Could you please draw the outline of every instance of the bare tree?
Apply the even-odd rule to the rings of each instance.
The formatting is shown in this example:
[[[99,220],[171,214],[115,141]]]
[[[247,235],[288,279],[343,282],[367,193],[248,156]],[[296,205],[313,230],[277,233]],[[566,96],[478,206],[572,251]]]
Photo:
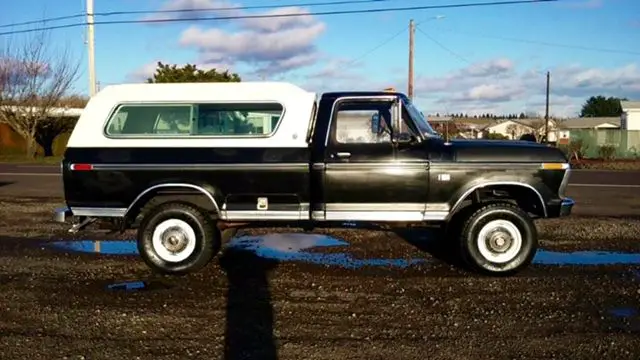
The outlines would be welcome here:
[[[19,41],[15,39],[0,39],[0,123],[8,124],[14,131],[23,137],[26,143],[26,156],[35,157],[37,145],[42,146],[46,155],[52,155],[52,143],[56,136],[74,126],[73,122],[59,117],[54,111],[69,92],[79,73],[79,61],[73,61],[67,48],[59,47],[57,42],[51,41],[48,31],[39,29]]]
[[[511,124],[506,127],[506,132],[510,135],[511,139],[516,139],[521,136],[523,132],[523,128],[521,125],[517,124]]]

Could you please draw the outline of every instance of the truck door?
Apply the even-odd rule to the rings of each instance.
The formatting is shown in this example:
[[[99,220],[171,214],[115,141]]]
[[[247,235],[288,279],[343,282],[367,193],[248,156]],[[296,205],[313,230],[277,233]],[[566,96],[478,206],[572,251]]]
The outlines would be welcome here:
[[[400,116],[398,97],[394,95],[370,96],[344,97],[336,100],[329,125],[324,157],[325,168],[324,181],[324,210],[322,216],[316,212],[313,217],[331,221],[417,221],[422,220],[425,207],[422,194],[412,198],[404,188],[408,184],[415,190],[416,175],[411,169],[415,164],[408,169],[401,163],[396,162],[396,147],[392,142],[390,129]],[[376,130],[372,126],[372,118],[377,116],[380,124]],[[424,194],[428,191],[425,185]]]
[[[395,152],[394,157],[398,165],[402,167],[403,173],[403,186],[395,189],[395,198],[398,203],[416,203],[423,204],[425,213],[423,215],[423,220],[440,220],[445,216],[447,208],[443,208],[437,204],[429,204],[430,173],[429,140],[419,135],[419,129],[404,101],[399,101],[396,108],[398,112],[397,120],[398,124],[394,127],[400,129],[399,135],[394,143],[394,148]],[[416,141],[419,137],[422,141],[420,142]]]

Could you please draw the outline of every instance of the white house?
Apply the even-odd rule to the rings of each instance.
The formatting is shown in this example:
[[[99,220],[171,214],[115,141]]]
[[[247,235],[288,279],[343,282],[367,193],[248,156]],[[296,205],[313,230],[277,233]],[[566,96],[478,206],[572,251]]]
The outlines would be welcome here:
[[[620,117],[579,117],[577,118],[569,118],[558,123],[558,127],[556,131],[556,136],[559,142],[568,142],[569,140],[571,131],[586,130],[620,129]],[[613,141],[612,137],[613,133],[609,132],[594,132],[596,139],[596,143],[601,145]]]
[[[496,133],[507,136],[510,139],[517,139],[524,134],[531,133],[535,131],[534,127],[527,124],[520,123],[514,120],[507,120],[505,121],[501,121],[495,124],[490,125],[484,128],[486,133]]]
[[[624,130],[640,130],[640,101],[621,101],[621,105],[623,112],[621,119],[621,128]]]
[[[545,119],[532,119],[528,118],[526,119],[509,119],[496,122],[498,123],[491,124],[483,128],[483,131],[487,133],[498,133],[506,136],[510,139],[518,139],[525,134],[534,134],[538,137],[544,136],[545,124]],[[549,133],[549,137],[548,141],[552,142],[556,141],[556,133],[553,131],[556,127],[556,123],[553,119],[549,119],[548,127]]]

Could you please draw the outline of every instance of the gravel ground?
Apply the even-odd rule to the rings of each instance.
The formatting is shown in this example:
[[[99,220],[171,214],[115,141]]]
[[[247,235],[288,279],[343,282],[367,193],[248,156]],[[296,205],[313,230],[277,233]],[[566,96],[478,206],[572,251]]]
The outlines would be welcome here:
[[[356,269],[303,262],[269,260],[249,251],[226,250],[201,273],[179,278],[154,277],[136,256],[73,253],[50,248],[47,241],[70,238],[64,226],[51,223],[51,211],[61,203],[57,198],[0,198],[0,285],[0,358],[5,359],[138,359],[192,358],[261,359],[632,359],[640,359],[640,265],[537,265],[512,278],[489,278],[465,272],[454,265],[425,240],[430,234],[426,231],[401,233],[357,230],[324,231],[334,238],[348,242],[348,246],[310,249],[310,253],[346,253],[355,259],[427,259],[422,263],[409,267],[372,265]],[[585,250],[640,252],[640,199],[623,195],[616,189],[621,205],[602,216],[595,216],[601,200],[613,195],[604,192],[576,194],[585,205],[570,219],[537,221],[543,250],[567,252]],[[109,285],[127,281],[146,281],[146,288],[136,291],[109,289]],[[74,236],[78,239],[129,239],[131,234],[112,236],[91,233]],[[273,232],[269,229],[254,229],[244,235],[257,235]]]

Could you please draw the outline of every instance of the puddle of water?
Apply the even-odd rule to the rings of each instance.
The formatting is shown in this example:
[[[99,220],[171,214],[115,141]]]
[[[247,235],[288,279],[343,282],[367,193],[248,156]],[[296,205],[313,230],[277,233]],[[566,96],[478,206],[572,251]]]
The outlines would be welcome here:
[[[364,266],[383,266],[406,267],[426,260],[423,259],[408,260],[402,259],[357,259],[346,253],[332,253],[328,254],[309,252],[305,251],[317,247],[326,247],[349,246],[348,242],[324,235],[316,234],[294,234],[271,234],[260,236],[243,236],[235,238],[229,243],[228,247],[252,251],[260,257],[282,261],[298,261],[324,265],[334,265],[347,268],[358,268]]]
[[[327,254],[310,252],[307,250],[318,247],[346,247],[350,243],[329,236],[317,234],[281,233],[258,236],[242,236],[233,238],[227,245],[228,248],[234,248],[253,252],[260,257],[282,261],[300,261],[323,265],[334,265],[349,268],[358,268],[364,266],[381,266],[406,267],[427,261],[426,259],[357,259],[345,252]],[[540,249],[534,258],[534,264],[551,265],[609,265],[613,264],[636,265],[640,264],[640,253],[625,253],[598,251],[559,252]],[[132,240],[108,241],[86,241],[62,241],[50,243],[53,247],[65,250],[88,253],[98,253],[112,255],[138,255],[136,242]]]
[[[174,286],[163,281],[155,280],[148,280],[144,281],[126,281],[110,284],[106,286],[107,290],[121,292],[119,291],[129,292],[146,291],[159,290],[172,288]]]
[[[306,234],[272,234],[260,236],[243,236],[234,238],[228,243],[227,247],[253,252],[260,257],[282,261],[298,261],[324,265],[333,265],[348,268],[358,268],[364,266],[382,266],[405,267],[426,261],[423,259],[357,259],[346,253],[334,253],[328,254],[308,252],[304,250],[321,247],[349,246],[347,242],[326,235]],[[51,243],[51,246],[63,250],[87,253],[97,253],[111,255],[138,255],[136,242],[132,240],[102,241],[80,240],[82,241],[60,241]]]
[[[147,286],[146,282],[140,281],[131,281],[129,282],[115,283],[107,286],[107,289],[112,290],[137,291],[140,290],[144,290]]]
[[[102,241],[88,240],[78,240],[76,241],[59,241],[50,243],[52,247],[64,250],[86,253],[97,253],[109,255],[139,255],[136,242],[133,240]]]
[[[627,318],[636,316],[638,313],[637,309],[633,308],[617,308],[609,311],[609,313],[617,317]]]
[[[635,264],[640,264],[640,253],[623,253],[617,252],[595,251],[560,252],[541,250],[539,250],[534,258],[534,263],[548,265],[605,265],[624,264],[628,265]]]

